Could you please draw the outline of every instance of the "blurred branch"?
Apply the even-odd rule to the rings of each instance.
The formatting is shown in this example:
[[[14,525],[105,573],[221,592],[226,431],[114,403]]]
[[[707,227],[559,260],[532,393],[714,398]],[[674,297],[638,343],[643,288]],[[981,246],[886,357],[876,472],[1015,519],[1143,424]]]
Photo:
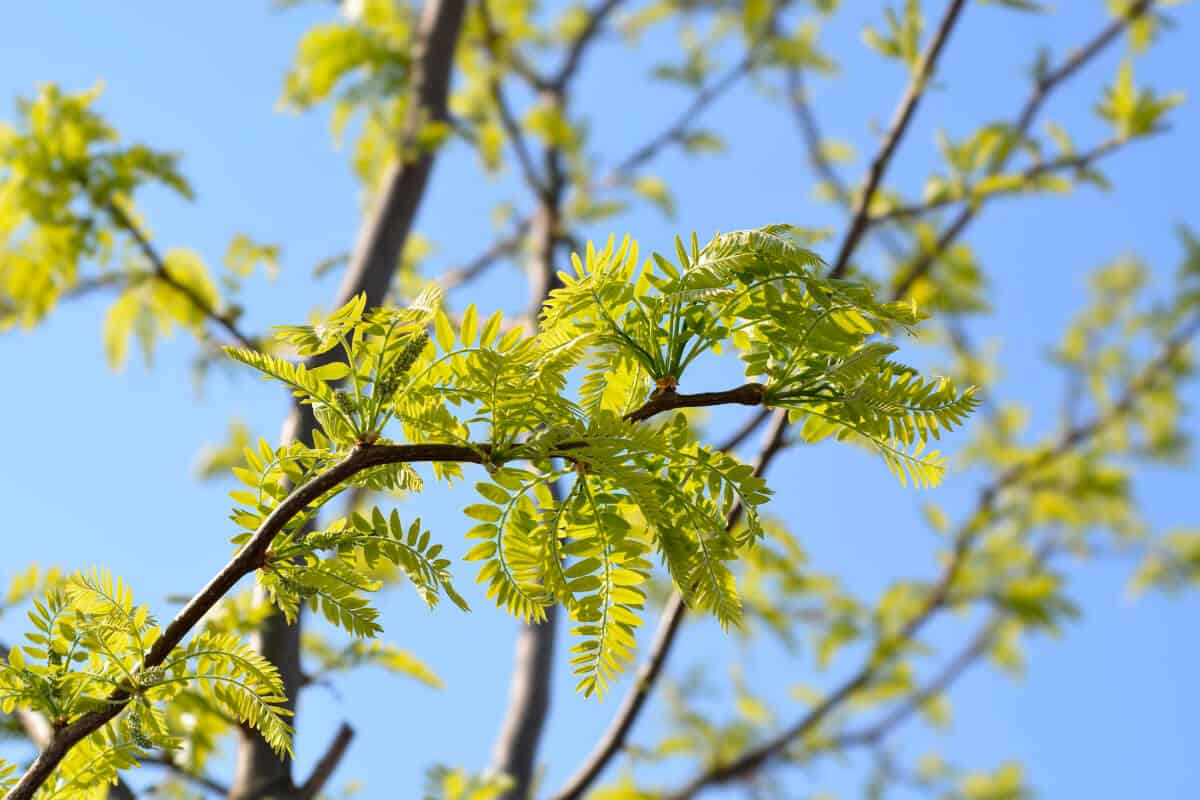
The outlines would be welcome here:
[[[697,119],[707,108],[752,71],[756,63],[756,56],[748,54],[713,82],[699,91],[681,113],[664,129],[617,163],[608,176],[599,183],[599,188],[611,188],[628,179],[633,172],[654,158],[666,147],[681,140]]]
[[[1052,92],[1113,43],[1130,23],[1147,13],[1153,6],[1153,0],[1137,0],[1129,8],[1125,16],[1113,21],[1081,48],[1073,52],[1058,68],[1050,70],[1037,78],[1032,92],[1010,127],[1013,140],[1018,142],[1026,137],[1037,115]],[[978,213],[978,206],[966,205],[939,237],[932,250],[920,255],[892,292],[895,299],[905,295],[914,283],[928,272],[932,266],[963,232]],[[1016,148],[1011,146],[992,166],[988,174],[996,174],[1004,168]]]
[[[604,0],[587,12],[587,22],[582,30],[570,45],[563,62],[551,82],[552,88],[562,93],[578,71],[584,52],[602,29],[606,19],[620,4],[623,0]]]
[[[148,755],[138,759],[143,763],[163,767],[172,775],[184,781],[222,797],[226,796],[229,792],[229,787],[222,783],[206,775],[193,773],[174,760],[167,751],[159,755]]]
[[[205,317],[223,329],[243,347],[252,350],[257,349],[257,345],[253,339],[242,333],[231,314],[219,312],[214,308],[190,286],[179,281],[170,273],[164,260],[140,227],[121,206],[115,203],[108,203],[104,208],[116,225],[126,231],[133,239],[143,255],[152,266],[154,278],[160,280],[181,295]]]
[[[938,611],[950,605],[953,585],[982,529],[979,523],[990,516],[1000,493],[1082,446],[1131,410],[1141,392],[1169,367],[1188,342],[1200,332],[1199,314],[1180,326],[1165,343],[1159,355],[1130,381],[1116,404],[1090,421],[1065,432],[1055,443],[1002,471],[980,491],[976,508],[956,537],[952,552],[942,572],[917,612],[897,634],[879,642],[856,671],[792,726],[727,763],[714,765],[702,771],[669,797],[673,800],[688,800],[708,787],[747,779],[773,760],[782,756],[790,745],[813,731],[833,712],[841,707],[870,683],[895,652],[918,635]],[[956,666],[957,660],[947,669],[951,681],[967,665]]]
[[[302,800],[312,800],[318,796],[343,758],[354,736],[354,729],[344,721],[339,727],[334,737],[323,754],[314,767],[310,776],[299,788],[298,797]]]
[[[445,290],[455,289],[476,279],[502,258],[514,254],[519,248],[529,230],[529,219],[523,219],[518,221],[512,233],[494,241],[484,252],[462,266],[445,271],[439,279],[438,284]]]
[[[513,146],[519,166],[530,189],[536,194],[540,194],[544,189],[544,182],[534,165],[530,149],[524,134],[508,102],[499,76],[493,71],[489,78],[489,89],[501,120],[501,124]],[[488,51],[494,63],[500,63],[500,37],[494,25],[488,6],[488,0],[480,0],[478,7],[484,30],[484,36]]]
[[[904,136],[919,104],[935,72],[938,59],[965,5],[965,0],[951,0],[931,40],[922,54],[905,93],[896,110],[889,130],[880,149],[872,160],[866,184],[859,197],[850,226],[833,265],[831,276],[840,279],[849,268],[849,261],[868,225],[869,208],[893,155]]]
[[[1084,153],[1065,155],[1051,161],[1036,163],[1017,174],[1026,182],[1057,171],[1086,170],[1099,160],[1133,141],[1128,138],[1113,138]],[[944,207],[964,203],[978,203],[997,196],[1018,194],[1023,190],[1019,187],[1011,191],[1003,191],[978,197],[972,197],[972,187],[966,187],[963,197],[948,197],[924,203],[896,207],[886,212],[871,216],[869,221],[871,225],[899,219],[916,217]],[[1158,128],[1153,133],[1163,132],[1166,128]]]

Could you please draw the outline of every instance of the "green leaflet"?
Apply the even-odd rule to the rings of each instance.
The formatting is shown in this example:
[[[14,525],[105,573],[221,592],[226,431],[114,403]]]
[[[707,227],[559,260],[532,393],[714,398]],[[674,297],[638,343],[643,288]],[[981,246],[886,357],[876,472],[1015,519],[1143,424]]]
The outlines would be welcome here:
[[[314,325],[278,327],[277,340],[311,361],[306,365],[257,351],[229,350],[232,357],[285,384],[315,411],[323,430],[312,447],[247,450],[233,520],[245,530],[234,541],[245,542],[294,487],[330,468],[356,447],[391,444],[384,431],[394,418],[408,443],[464,447],[489,470],[489,480],[475,483],[479,501],[465,505],[471,544],[465,560],[479,563],[477,578],[495,604],[526,621],[541,621],[549,604],[561,603],[575,621],[573,661],[583,693],[600,692],[631,658],[654,551],[690,605],[710,611],[726,627],[740,624],[743,605],[731,567],[763,535],[758,509],[771,495],[764,481],[736,458],[699,445],[682,414],[635,424],[625,417],[652,398],[671,399],[691,363],[728,343],[736,347],[767,404],[788,409],[809,442],[830,436],[868,443],[901,480],[933,486],[943,474],[945,459],[926,445],[962,423],[977,403],[973,395],[891,360],[898,346],[880,338],[911,330],[924,316],[911,304],[878,302],[866,286],[820,277],[821,259],[798,243],[801,231],[778,225],[718,235],[705,245],[677,240],[673,260],[658,254],[641,265],[632,240],[589,247],[544,306],[540,328],[533,336],[469,305],[456,324],[440,307],[440,292],[428,290],[409,308],[365,311],[360,297]],[[375,508],[303,538],[301,528],[341,487],[333,488],[286,524],[258,578],[290,619],[304,603],[356,637],[375,637],[381,630],[365,595],[378,587],[361,573],[382,558],[405,572],[427,604],[445,594],[465,609],[431,535]],[[410,463],[397,462],[370,467],[347,482],[384,490],[421,491],[422,481]],[[463,474],[460,464],[437,458],[434,475],[450,480]],[[578,403],[565,396],[570,380],[582,371]],[[567,477],[561,497],[549,488]]]
[[[34,629],[25,636],[27,643],[13,648],[0,668],[0,709],[8,713],[20,706],[65,725],[92,711],[109,708],[112,694],[123,691],[130,698],[119,716],[87,737],[63,762],[38,797],[72,797],[114,781],[118,770],[133,768],[150,748],[175,748],[179,744],[166,713],[184,694],[220,709],[231,718],[255,727],[278,752],[291,753],[291,728],[287,723],[282,684],[275,667],[242,642],[238,635],[202,632],[170,652],[160,665],[147,666],[150,649],[161,633],[147,606],[135,604],[130,587],[107,571],[94,570],[69,576],[61,586],[34,600],[29,619]]]

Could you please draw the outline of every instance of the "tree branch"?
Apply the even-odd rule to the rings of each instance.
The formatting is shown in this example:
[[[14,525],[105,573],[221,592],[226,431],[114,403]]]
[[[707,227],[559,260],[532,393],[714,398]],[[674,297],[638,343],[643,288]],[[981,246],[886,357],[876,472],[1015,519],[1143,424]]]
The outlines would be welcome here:
[[[870,205],[893,155],[902,139],[935,71],[938,58],[965,5],[965,0],[951,0],[931,40],[919,60],[905,94],[897,108],[888,133],[881,148],[872,161],[868,174],[866,185],[859,198],[850,227],[837,256],[831,273],[831,277],[842,277],[848,269],[850,258],[868,225]]]
[[[1114,42],[1129,24],[1150,11],[1154,0],[1138,0],[1129,9],[1125,16],[1110,23],[1097,35],[1067,58],[1062,64],[1039,78],[1011,127],[1013,141],[1018,142],[1026,137],[1038,113],[1053,90],[1066,81]],[[977,206],[966,205],[939,237],[932,250],[920,255],[892,292],[895,298],[905,295],[916,281],[927,273],[941,256],[965,230],[978,212]],[[988,174],[996,174],[1005,166],[1016,148],[1011,146],[993,165]]]
[[[670,125],[620,161],[600,184],[600,188],[608,188],[624,181],[636,170],[655,157],[663,148],[682,139],[694,122],[707,108],[752,71],[757,62],[754,54],[747,54],[712,83],[699,91],[692,100]]]
[[[424,195],[437,151],[416,149],[417,136],[427,123],[447,120],[447,100],[454,57],[466,8],[466,0],[426,0],[415,34],[411,78],[414,95],[397,144],[399,158],[384,177],[374,206],[362,227],[333,306],[340,306],[362,292],[370,309],[383,303]],[[256,731],[245,731],[239,743],[231,800],[253,800],[265,794],[290,795],[295,791],[289,761],[280,759]],[[293,626],[277,613],[264,620],[254,637],[254,646],[279,669],[290,709],[294,711],[295,699],[303,681],[300,657],[301,616]],[[311,408],[294,403],[281,437],[285,443],[299,441],[310,444],[317,424]],[[328,354],[310,360],[310,367],[319,366],[335,356]]]
[[[588,20],[585,26],[569,47],[563,63],[551,81],[551,87],[561,93],[577,73],[585,50],[602,29],[605,20],[623,0],[604,0],[587,13]]]
[[[333,739],[322,756],[315,765],[310,776],[299,789],[298,793],[301,800],[311,800],[319,795],[343,758],[355,734],[354,729],[344,721],[339,727]]]
[[[176,777],[182,780],[204,789],[218,796],[225,797],[229,792],[229,787],[205,774],[196,774],[191,772],[170,757],[169,753],[164,752],[162,755],[145,757],[140,760],[144,763],[160,766]]]
[[[134,240],[138,248],[153,268],[153,276],[167,285],[180,294],[199,311],[202,315],[222,328],[243,347],[253,350],[259,349],[257,344],[240,330],[231,315],[220,313],[206,302],[192,287],[180,282],[170,273],[164,260],[142,230],[123,208],[114,203],[109,203],[104,208],[117,226],[125,230]]]
[[[1058,171],[1085,170],[1101,159],[1134,140],[1126,138],[1113,138],[1084,153],[1065,155],[1051,161],[1037,163],[1018,173],[1021,178],[1027,181]],[[972,198],[972,187],[966,187],[963,197],[948,197],[924,203],[896,207],[890,210],[870,217],[869,224],[874,225],[879,223],[916,217],[947,206],[980,201],[998,195],[1009,195],[1022,191],[1022,187],[977,198]],[[1160,127],[1155,133],[1166,130]]]
[[[523,132],[513,113],[505,95],[500,78],[493,72],[489,78],[489,89],[505,132],[511,142],[519,164],[527,184],[536,195],[544,191],[544,182],[534,166],[532,156]],[[478,7],[484,30],[484,37],[487,50],[494,63],[500,63],[500,36],[493,23],[487,0],[480,0]]]
[[[499,259],[516,251],[524,238],[528,229],[528,220],[521,220],[511,235],[502,238],[493,243],[488,249],[472,260],[464,265],[444,272],[438,282],[445,290],[454,289],[474,280],[493,265]]]
[[[993,508],[999,493],[1065,456],[1097,435],[1131,410],[1139,394],[1170,366],[1182,349],[1200,330],[1200,315],[1181,325],[1159,353],[1127,386],[1120,399],[1105,413],[1064,433],[1056,443],[1001,472],[981,490],[976,509],[956,537],[954,548],[939,578],[914,616],[897,634],[878,643],[856,672],[794,724],[759,746],[750,749],[730,762],[714,765],[698,774],[682,788],[669,796],[673,800],[688,800],[708,787],[745,779],[785,752],[791,743],[810,733],[832,713],[870,683],[879,670],[901,645],[917,636],[938,611],[949,603],[953,586],[980,531],[975,521],[986,518]]]

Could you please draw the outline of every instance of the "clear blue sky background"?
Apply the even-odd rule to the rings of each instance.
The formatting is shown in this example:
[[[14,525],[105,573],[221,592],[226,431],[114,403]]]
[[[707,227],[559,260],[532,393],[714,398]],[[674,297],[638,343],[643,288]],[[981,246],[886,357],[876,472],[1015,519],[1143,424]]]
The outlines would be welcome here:
[[[336,279],[310,281],[311,266],[351,243],[361,210],[346,156],[331,147],[324,116],[284,116],[274,110],[285,68],[301,31],[326,15],[324,7],[272,14],[264,2],[96,3],[10,3],[0,14],[0,101],[31,92],[40,81],[55,80],[72,91],[106,80],[101,107],[127,137],[180,151],[199,195],[195,205],[148,194],[142,206],[162,246],[192,246],[215,264],[235,231],[284,245],[284,271],[276,285],[255,281],[245,296],[249,329],[297,320],[332,296]],[[255,380],[214,377],[197,399],[186,367],[194,345],[181,337],[161,348],[152,371],[137,363],[116,376],[105,366],[99,334],[106,297],[65,305],[35,333],[1,338],[6,451],[0,484],[6,527],[3,579],[32,560],[78,568],[103,563],[122,575],[165,617],[174,611],[164,597],[196,590],[229,555],[226,486],[196,484],[191,470],[201,445],[219,439],[232,415],[274,440],[286,406],[284,394]],[[1059,641],[1039,639],[1030,648],[1031,673],[1016,683],[983,668],[952,691],[957,723],[945,737],[910,730],[898,742],[912,756],[936,744],[955,763],[986,768],[1017,758],[1046,797],[1196,797],[1200,597],[1130,599],[1125,593],[1128,565],[1102,562],[1075,572],[1074,593],[1086,616]],[[1131,147],[1105,165],[1118,191],[995,204],[969,234],[994,282],[997,313],[976,331],[1001,343],[1005,375],[998,394],[1032,403],[1044,430],[1059,406],[1060,379],[1041,359],[1045,348],[1083,301],[1086,271],[1118,253],[1137,252],[1164,278],[1179,255],[1170,229],[1178,220],[1200,225],[1194,187],[1200,183],[1200,105],[1179,110],[1170,135]],[[367,797],[411,797],[429,763],[484,767],[504,705],[515,623],[480,598],[472,614],[424,610],[410,591],[382,598],[388,637],[423,656],[448,682],[443,693],[369,673],[303,696],[299,759],[309,765],[344,717],[361,730],[338,779],[360,778]],[[769,508],[800,531],[817,567],[872,595],[897,576],[929,577],[937,541],[920,523],[920,495],[904,490],[867,454],[825,446],[792,453],[772,476],[779,495]],[[680,220],[670,224],[645,207],[622,221],[649,248],[668,248],[673,232],[728,230],[776,221],[834,225],[837,216],[810,201],[812,181],[786,109],[744,89],[720,103],[708,120],[730,140],[727,154],[689,165],[673,154],[657,166],[676,191]],[[936,156],[932,134],[940,126],[956,136],[985,120],[1012,117],[1025,95],[1024,70],[1040,43],[1061,51],[1095,32],[1105,21],[1101,2],[1062,2],[1056,15],[1039,19],[973,3],[945,56],[941,84],[922,109],[888,181],[915,193]],[[592,111],[596,151],[625,153],[677,112],[687,98],[643,79],[658,40],[651,38],[631,58],[618,42],[606,43],[587,66],[579,101]],[[829,32],[825,45],[843,61],[844,78],[814,85],[826,132],[871,153],[870,122],[886,123],[905,76],[868,53],[857,38],[860,25],[878,13],[879,4],[854,2]],[[418,228],[438,245],[435,268],[471,257],[490,241],[489,209],[497,198],[522,196],[513,180],[481,181],[472,155],[455,145],[441,156]],[[763,648],[747,653],[708,623],[688,627],[671,666],[708,664],[720,678],[739,660],[750,683],[768,692],[783,724],[803,711],[786,693],[795,682],[819,683],[810,656]],[[623,686],[602,704],[574,696],[561,668],[544,753],[552,786],[567,776],[611,714]],[[1200,95],[1200,19],[1186,8],[1175,12],[1184,25],[1138,63],[1139,80]],[[1068,125],[1082,147],[1108,135],[1090,110],[1100,87],[1116,74],[1116,49],[1051,101],[1047,116]],[[1197,524],[1195,472],[1157,472],[1139,481],[1138,491],[1155,525]],[[438,489],[404,504],[402,515],[419,515],[452,550],[461,548],[463,489],[452,495]],[[791,775],[797,796],[816,789],[855,790],[852,774],[828,764]],[[479,290],[512,308],[525,298],[505,266]],[[935,497],[960,510],[974,497],[971,479],[950,477]],[[15,614],[0,621],[0,637],[12,642],[24,621]],[[656,707],[633,739],[647,744],[658,727]],[[952,642],[954,625],[938,629],[938,641]],[[474,570],[459,567],[460,585]]]

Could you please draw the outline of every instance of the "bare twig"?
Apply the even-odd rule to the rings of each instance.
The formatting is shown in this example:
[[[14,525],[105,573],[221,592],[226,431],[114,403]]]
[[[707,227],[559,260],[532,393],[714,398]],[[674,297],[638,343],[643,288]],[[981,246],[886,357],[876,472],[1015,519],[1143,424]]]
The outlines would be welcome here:
[[[785,77],[787,82],[789,103],[801,132],[810,164],[814,170],[832,189],[837,200],[841,203],[849,205],[850,193],[844,181],[834,168],[823,148],[823,139],[817,119],[808,96],[802,70],[796,67],[791,67],[786,72]]]
[[[551,81],[552,87],[559,92],[563,91],[578,72],[583,54],[589,45],[600,32],[606,19],[620,4],[623,0],[603,0],[598,5],[587,12],[587,22],[582,30],[571,43],[561,66]]]
[[[495,241],[482,253],[462,266],[445,271],[438,280],[438,284],[445,290],[454,289],[472,281],[481,275],[503,257],[511,255],[517,251],[528,232],[529,226],[528,220],[519,220],[513,232]]]
[[[489,79],[489,88],[506,134],[512,143],[518,162],[527,184],[536,195],[544,191],[544,179],[538,174],[525,136],[507,100],[500,77],[493,71]],[[494,63],[501,62],[500,35],[494,25],[489,9],[487,0],[481,0],[478,6],[484,29],[484,36],[487,49]]]
[[[682,140],[699,116],[713,103],[751,72],[756,64],[756,57],[752,54],[747,54],[709,85],[698,91],[691,101],[679,115],[664,129],[617,163],[608,176],[599,183],[599,188],[609,188],[625,181],[639,168],[652,159],[663,149],[669,145]]]

